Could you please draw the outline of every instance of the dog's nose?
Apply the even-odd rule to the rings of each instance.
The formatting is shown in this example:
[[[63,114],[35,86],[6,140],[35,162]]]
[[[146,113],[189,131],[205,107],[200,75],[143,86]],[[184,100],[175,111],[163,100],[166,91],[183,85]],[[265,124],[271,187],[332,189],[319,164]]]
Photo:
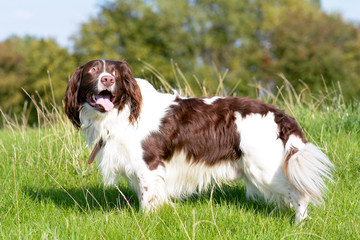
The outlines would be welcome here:
[[[107,87],[111,87],[115,82],[115,81],[114,77],[110,76],[103,76],[101,79],[102,84]]]

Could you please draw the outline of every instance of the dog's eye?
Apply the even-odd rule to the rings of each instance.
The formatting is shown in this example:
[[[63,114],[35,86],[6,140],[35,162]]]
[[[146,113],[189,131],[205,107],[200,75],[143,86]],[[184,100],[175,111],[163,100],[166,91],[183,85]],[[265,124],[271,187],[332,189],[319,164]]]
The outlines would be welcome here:
[[[118,77],[119,75],[120,74],[116,71],[113,71],[113,76]]]
[[[99,70],[95,67],[93,67],[89,70],[89,74],[90,72],[92,74],[97,72]]]

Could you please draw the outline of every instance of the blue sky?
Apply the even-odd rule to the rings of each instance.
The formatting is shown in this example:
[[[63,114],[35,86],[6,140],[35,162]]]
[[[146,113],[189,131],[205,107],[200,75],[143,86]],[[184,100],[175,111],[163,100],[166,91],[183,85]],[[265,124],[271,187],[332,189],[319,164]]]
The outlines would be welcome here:
[[[86,22],[90,16],[95,16],[100,9],[99,6],[106,1],[94,0],[64,0],[60,1],[48,0],[4,0],[0,5],[0,42],[12,35],[16,35],[23,36],[27,34],[41,38],[53,37],[61,46],[67,47],[71,47],[69,37],[74,34],[80,29],[81,23]],[[330,12],[334,12],[342,14],[347,21],[354,21],[360,23],[360,0],[322,0],[322,6],[325,11]]]
[[[23,36],[27,34],[37,37],[52,37],[62,46],[69,47],[70,45],[69,37],[77,32],[80,28],[82,23],[87,21],[90,16],[94,16],[99,12],[101,3],[105,1],[93,0],[63,0],[59,1],[51,0],[4,0],[0,5],[0,42],[12,35],[16,35]]]

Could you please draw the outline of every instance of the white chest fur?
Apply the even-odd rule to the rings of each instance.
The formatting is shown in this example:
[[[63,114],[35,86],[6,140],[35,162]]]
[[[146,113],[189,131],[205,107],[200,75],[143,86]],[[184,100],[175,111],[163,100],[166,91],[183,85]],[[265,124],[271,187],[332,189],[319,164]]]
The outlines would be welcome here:
[[[143,99],[143,103],[140,117],[135,124],[131,124],[128,119],[130,113],[128,105],[120,112],[116,109],[103,113],[94,110],[89,104],[85,103],[80,112],[80,120],[82,124],[81,128],[84,134],[87,146],[92,147],[101,140],[105,143],[97,155],[99,166],[103,176],[105,184],[114,184],[118,180],[118,176],[122,175],[129,179],[136,178],[136,174],[141,169],[146,169],[147,165],[142,158],[143,151],[141,145],[142,140],[148,136],[153,131],[158,130],[161,120],[166,113],[169,106],[174,103],[175,95],[158,93],[146,80],[136,79],[141,90]]]

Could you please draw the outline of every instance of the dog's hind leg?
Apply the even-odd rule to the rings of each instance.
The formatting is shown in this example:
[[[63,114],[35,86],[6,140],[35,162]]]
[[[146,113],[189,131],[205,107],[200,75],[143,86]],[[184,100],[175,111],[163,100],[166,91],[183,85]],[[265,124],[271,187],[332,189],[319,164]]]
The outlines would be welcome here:
[[[310,199],[308,195],[304,193],[300,193],[300,192],[293,188],[292,187],[289,191],[289,195],[290,201],[293,206],[295,210],[295,223],[297,224],[303,220],[307,217],[307,209]]]

